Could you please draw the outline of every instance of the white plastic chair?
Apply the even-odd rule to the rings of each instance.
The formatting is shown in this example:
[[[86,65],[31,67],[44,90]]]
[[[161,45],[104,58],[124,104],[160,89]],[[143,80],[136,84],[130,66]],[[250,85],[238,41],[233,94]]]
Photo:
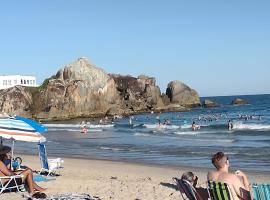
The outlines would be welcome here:
[[[46,148],[45,145],[40,143],[39,145],[38,143],[39,155],[40,160],[41,164],[41,166],[40,175],[43,172],[48,172],[47,176],[52,175],[50,174],[57,172],[55,171],[59,171],[62,167],[61,164],[65,161],[60,158],[50,159],[47,158]]]

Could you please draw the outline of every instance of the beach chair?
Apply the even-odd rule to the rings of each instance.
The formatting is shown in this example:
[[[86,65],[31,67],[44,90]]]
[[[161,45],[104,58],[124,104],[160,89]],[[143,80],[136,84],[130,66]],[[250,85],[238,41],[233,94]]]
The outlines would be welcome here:
[[[253,183],[252,186],[252,197],[253,195],[252,199],[255,200],[270,200],[270,184],[261,184]]]
[[[179,179],[174,177],[173,179],[175,183],[176,183],[181,195],[184,200],[203,200],[203,199],[192,185],[187,181],[183,179]]]
[[[209,195],[211,198],[211,200],[233,200],[233,196],[231,194],[229,186],[225,183],[210,181],[208,181],[208,189]]]
[[[50,159],[48,159],[46,151],[46,149],[45,145],[40,143],[39,145],[38,143],[39,155],[39,156],[41,164],[41,169],[39,173],[47,173],[47,176],[55,174],[58,171],[60,175],[60,169],[63,168],[61,165],[64,161],[60,158]]]
[[[22,192],[26,191],[25,188],[24,183],[22,181],[22,175],[16,175],[12,176],[8,176],[0,177],[0,194],[4,193],[5,192]],[[8,181],[4,183],[4,180],[8,180]]]

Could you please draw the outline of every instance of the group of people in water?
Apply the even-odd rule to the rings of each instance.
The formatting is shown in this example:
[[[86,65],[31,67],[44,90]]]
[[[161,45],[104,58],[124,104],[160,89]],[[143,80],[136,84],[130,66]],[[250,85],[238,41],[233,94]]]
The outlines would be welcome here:
[[[210,181],[226,183],[229,186],[231,194],[233,198],[233,199],[246,200],[251,200],[250,189],[250,183],[247,176],[243,171],[239,170],[238,170],[233,173],[229,172],[230,164],[229,157],[225,154],[222,152],[218,152],[212,156],[212,163],[214,166],[216,170],[212,170],[207,173],[207,181]],[[199,200],[208,200],[209,198],[209,194],[206,188],[200,187],[197,186],[198,180],[198,176],[197,176],[192,172],[185,172],[184,174],[183,172],[181,179],[188,182],[191,185],[195,188]]]
[[[200,129],[201,126],[199,124],[208,123],[208,124],[217,121],[221,120],[222,118],[227,119],[229,119],[227,123],[227,129],[230,131],[234,129],[234,125],[233,120],[261,120],[263,116],[259,115],[258,116],[252,115],[244,115],[238,114],[238,117],[230,118],[229,118],[227,114],[219,113],[213,113],[211,114],[201,114],[197,117],[199,118],[194,118],[192,119],[191,128],[192,131],[196,131]],[[163,122],[161,120],[160,115],[161,117],[161,112],[157,113],[156,114],[157,128],[166,128],[167,125],[171,125],[172,124],[169,118],[165,118]],[[106,116],[98,121],[98,124],[101,125],[114,123],[116,119],[122,119],[123,116],[117,115],[116,115],[111,118],[107,116]],[[91,123],[82,121],[80,125],[81,129],[81,133],[82,133],[86,134],[88,131],[87,127]],[[134,120],[136,120],[136,118],[132,115],[128,117],[128,124],[132,125]],[[183,127],[190,127],[190,123],[188,126],[187,121],[188,120],[184,120],[184,124],[180,126]],[[150,119],[147,115],[146,120]],[[177,115],[177,118],[180,118],[180,115]],[[151,112],[152,115],[155,112]],[[196,122],[200,122],[199,123],[198,125]]]

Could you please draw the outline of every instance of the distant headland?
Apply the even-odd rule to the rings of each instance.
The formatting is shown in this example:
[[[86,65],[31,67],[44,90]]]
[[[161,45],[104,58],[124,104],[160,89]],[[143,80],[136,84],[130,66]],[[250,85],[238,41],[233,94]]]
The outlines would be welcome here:
[[[119,115],[127,115],[145,112],[182,111],[186,111],[201,105],[199,96],[196,91],[180,81],[172,81],[168,83],[166,91],[162,94],[158,85],[157,87],[155,78],[142,75],[135,77],[129,75],[107,74],[103,69],[99,68],[92,64],[85,58],[80,58],[75,61],[63,67],[53,76],[45,80],[41,86],[34,88],[20,86],[16,86],[6,89],[0,91],[0,112],[21,115],[42,120],[63,120],[82,117],[95,117]]]

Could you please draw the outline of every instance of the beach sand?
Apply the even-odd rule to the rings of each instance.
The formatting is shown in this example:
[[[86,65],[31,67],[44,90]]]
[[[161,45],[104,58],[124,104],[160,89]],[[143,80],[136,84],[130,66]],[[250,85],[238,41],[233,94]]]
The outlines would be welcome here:
[[[163,200],[182,199],[180,192],[175,190],[175,186],[172,177],[180,177],[183,172],[188,171],[194,171],[199,178],[198,184],[205,187],[206,185],[206,174],[208,169],[193,168],[143,165],[141,164],[110,161],[68,158],[64,158],[64,167],[61,171],[61,176],[56,177],[56,179],[51,181],[38,183],[40,185],[48,188],[46,192],[47,195],[63,194],[80,194],[85,193],[106,200],[112,199],[119,200],[136,200]],[[28,166],[35,170],[40,170],[40,164],[38,156],[23,155],[23,164]],[[251,182],[270,182],[270,174],[264,173],[247,172],[248,176]],[[8,193],[0,195],[1,200],[7,199],[11,200],[24,199],[21,197],[27,193]]]

